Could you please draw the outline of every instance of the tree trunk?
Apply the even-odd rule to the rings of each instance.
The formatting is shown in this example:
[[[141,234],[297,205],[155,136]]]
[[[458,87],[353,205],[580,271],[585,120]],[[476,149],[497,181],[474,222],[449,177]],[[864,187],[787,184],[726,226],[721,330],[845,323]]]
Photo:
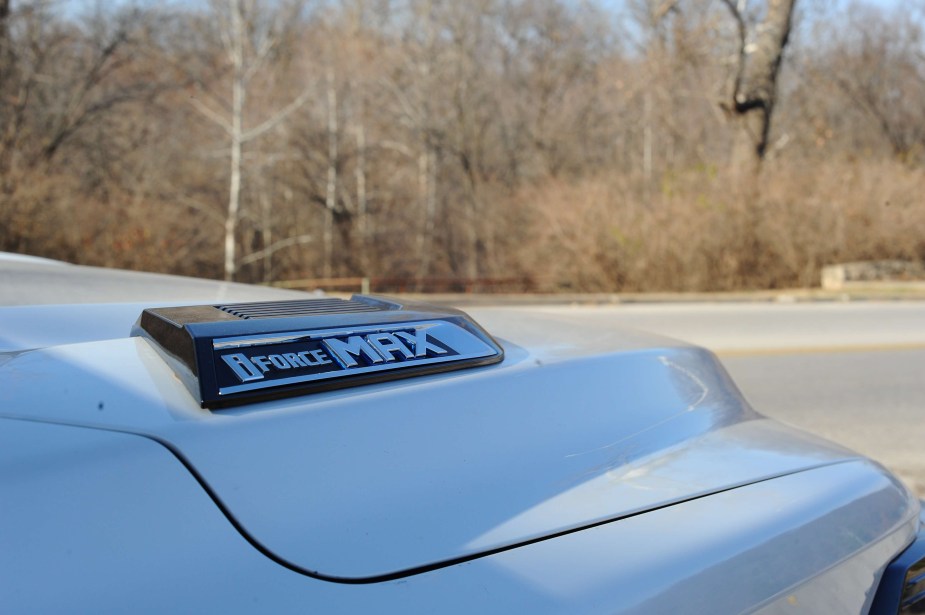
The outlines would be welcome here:
[[[0,86],[4,86],[9,74],[11,66],[9,66],[9,53],[10,49],[9,36],[9,28],[10,0],[0,0]]]
[[[337,201],[337,166],[338,148],[337,133],[338,129],[337,112],[337,94],[333,68],[328,66],[326,73],[327,109],[328,164],[323,232],[323,277],[328,278],[333,276],[333,239],[334,217]]]
[[[737,22],[740,43],[737,73],[734,80],[733,99],[726,109],[733,115],[737,128],[736,141],[733,148],[733,166],[744,174],[756,174],[766,154],[772,116],[777,97],[777,81],[783,53],[789,38],[792,16],[796,0],[768,0],[767,12],[763,21],[757,28],[752,41],[748,41],[744,18],[732,0],[723,0]]]
[[[356,179],[357,220],[360,248],[360,270],[363,276],[370,276],[369,247],[369,228],[366,180],[366,136],[364,118],[365,105],[361,99],[359,117],[355,132],[357,154],[355,175]]]
[[[234,279],[236,272],[236,229],[239,216],[242,164],[241,158],[243,137],[242,120],[245,94],[244,77],[243,41],[244,37],[243,6],[240,0],[233,0],[231,13],[232,27],[231,47],[230,51],[233,69],[232,86],[231,141],[229,201],[225,224],[224,246],[225,250],[224,267],[224,278],[229,281]]]
[[[418,185],[422,211],[422,216],[418,239],[418,266],[416,287],[418,291],[422,290],[422,279],[428,276],[430,272],[431,256],[436,216],[436,157],[432,148],[426,146],[424,151],[418,157]]]
[[[272,225],[273,221],[272,212],[272,203],[266,185],[262,185],[260,194],[261,214],[261,239],[265,253],[263,257],[263,282],[268,285],[273,279],[272,261],[273,257],[273,252],[267,248],[273,244]]]

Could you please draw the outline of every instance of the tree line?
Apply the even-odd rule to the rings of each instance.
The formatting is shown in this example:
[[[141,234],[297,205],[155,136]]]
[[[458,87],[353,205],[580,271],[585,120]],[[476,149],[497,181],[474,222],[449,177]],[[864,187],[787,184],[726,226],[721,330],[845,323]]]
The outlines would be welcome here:
[[[436,279],[471,288],[473,281],[510,280],[514,290],[709,290],[813,285],[825,263],[878,258],[925,259],[925,10],[914,5],[888,10],[858,2],[843,8],[821,0],[629,0],[622,3],[561,0],[262,0],[216,0],[191,7],[153,2],[71,8],[50,0],[0,0],[0,250],[38,254],[75,262],[256,282],[305,278],[373,277],[426,291]]]

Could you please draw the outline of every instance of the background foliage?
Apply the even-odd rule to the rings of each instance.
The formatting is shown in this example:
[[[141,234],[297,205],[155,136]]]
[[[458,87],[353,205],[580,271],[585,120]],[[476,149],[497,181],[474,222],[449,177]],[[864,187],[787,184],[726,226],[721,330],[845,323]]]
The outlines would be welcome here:
[[[736,174],[735,127],[724,104],[734,75],[737,25],[721,0],[632,0],[625,3],[559,0],[343,0],[339,2],[228,0],[188,8],[157,3],[63,11],[53,1],[0,0],[0,250],[43,255],[80,263],[256,281],[365,275],[432,286],[435,280],[504,279],[525,290],[708,290],[812,285],[823,264],[864,259],[925,259],[925,13],[917,2],[893,11],[858,3],[840,12],[821,0],[800,0],[780,78],[767,152],[759,175]],[[750,33],[762,22],[764,2],[738,2]],[[225,236],[232,237],[230,270]]]

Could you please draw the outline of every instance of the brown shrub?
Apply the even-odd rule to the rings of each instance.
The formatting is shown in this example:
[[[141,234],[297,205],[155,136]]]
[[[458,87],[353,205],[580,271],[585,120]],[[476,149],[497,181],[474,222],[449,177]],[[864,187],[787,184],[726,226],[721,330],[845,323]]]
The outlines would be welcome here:
[[[894,162],[833,162],[808,169],[779,164],[768,165],[756,186],[737,185],[723,173],[710,167],[666,174],[656,188],[622,175],[600,176],[573,182],[548,181],[519,192],[514,207],[531,209],[534,221],[520,257],[542,290],[617,291],[712,290],[776,288],[817,285],[821,267],[828,263],[872,259],[922,260],[925,256],[925,206],[920,195],[925,182],[925,172]]]

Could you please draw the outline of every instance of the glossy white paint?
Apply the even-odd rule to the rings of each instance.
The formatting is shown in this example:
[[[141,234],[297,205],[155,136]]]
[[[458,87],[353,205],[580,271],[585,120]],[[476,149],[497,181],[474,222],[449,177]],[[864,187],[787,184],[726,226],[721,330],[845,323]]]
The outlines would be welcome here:
[[[506,360],[500,365],[368,387],[246,406],[232,411],[202,411],[147,342],[136,338],[62,346],[19,354],[0,367],[0,407],[4,416],[130,431],[150,436],[173,447],[193,466],[250,537],[293,566],[328,577],[365,578],[387,575],[504,547],[764,479],[852,458],[850,453],[756,417],[737,393],[712,355],[698,349],[671,346],[597,354],[570,343],[570,331],[561,327],[555,339],[537,354],[506,340]]]
[[[253,301],[305,297],[304,293],[281,289],[158,274],[71,265],[43,259],[0,258],[0,306],[52,304],[89,304],[147,301],[155,302],[218,303],[229,301]]]
[[[4,503],[4,522],[0,526],[0,587],[5,611],[18,612],[314,612],[337,613],[375,612],[506,613],[522,610],[539,613],[743,612],[764,604],[766,611],[862,612],[885,561],[911,539],[916,504],[891,477],[867,461],[851,461],[770,480],[400,580],[362,585],[325,582],[290,571],[271,561],[243,539],[187,471],[166,449],[141,436],[21,421],[0,421],[0,495]]]
[[[51,307],[30,321],[27,308],[0,308],[0,419],[0,596],[10,609],[114,611],[141,606],[151,611],[498,612],[731,612],[834,604],[851,612],[864,609],[884,565],[910,541],[918,526],[918,502],[885,471],[852,453],[762,418],[751,411],[712,354],[665,339],[533,313],[491,312],[481,321],[505,347],[506,359],[497,365],[209,412],[200,408],[147,340],[127,337],[141,305]],[[72,325],[55,331],[52,323],[64,314]]]

